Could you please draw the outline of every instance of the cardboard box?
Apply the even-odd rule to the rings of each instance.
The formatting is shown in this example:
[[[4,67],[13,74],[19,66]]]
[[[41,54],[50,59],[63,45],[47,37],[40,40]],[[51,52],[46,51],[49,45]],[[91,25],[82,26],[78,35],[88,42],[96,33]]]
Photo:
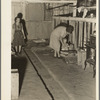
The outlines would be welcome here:
[[[19,93],[19,76],[18,69],[12,69],[11,72],[11,99],[18,99]]]

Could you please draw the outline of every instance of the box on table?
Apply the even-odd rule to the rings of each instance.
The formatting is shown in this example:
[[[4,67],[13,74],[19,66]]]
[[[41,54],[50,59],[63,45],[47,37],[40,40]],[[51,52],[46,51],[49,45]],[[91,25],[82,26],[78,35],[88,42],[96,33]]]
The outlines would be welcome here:
[[[86,55],[86,51],[79,49],[81,50],[78,50],[77,54],[78,52],[77,61],[78,65],[82,65],[82,68],[86,67],[85,66]]]
[[[14,99],[18,99],[19,93],[19,76],[18,69],[11,69],[11,98]]]

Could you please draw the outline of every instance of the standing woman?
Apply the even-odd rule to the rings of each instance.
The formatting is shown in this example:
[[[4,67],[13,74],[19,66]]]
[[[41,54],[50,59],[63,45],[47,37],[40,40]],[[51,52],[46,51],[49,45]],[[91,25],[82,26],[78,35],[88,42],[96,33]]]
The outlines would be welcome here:
[[[67,27],[61,26],[58,27],[54,29],[52,33],[51,32],[50,41],[50,46],[53,50],[54,48],[54,57],[60,57],[60,50],[63,43],[63,39],[67,36],[65,35],[71,34],[73,30],[73,26],[69,25]]]
[[[20,24],[21,19],[17,17],[15,17],[15,23],[13,24],[12,31],[12,44],[15,48],[15,52],[16,54],[20,54],[21,52],[22,47],[25,43],[24,42],[24,35],[22,31],[22,29],[23,27],[21,23]]]
[[[23,18],[23,14],[22,13],[18,13],[17,15],[18,19],[19,17],[21,21],[20,22],[22,23],[23,27],[23,31],[25,38],[24,37],[25,44],[28,40],[28,37],[27,39],[28,34],[26,26],[26,23],[24,19]]]

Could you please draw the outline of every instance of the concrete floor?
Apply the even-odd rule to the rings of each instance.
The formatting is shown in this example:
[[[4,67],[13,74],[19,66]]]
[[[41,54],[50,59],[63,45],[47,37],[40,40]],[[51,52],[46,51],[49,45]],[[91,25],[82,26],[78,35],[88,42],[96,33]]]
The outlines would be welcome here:
[[[52,100],[47,91],[45,88],[45,87],[41,81],[35,70],[27,57],[24,52],[23,52],[21,56],[19,57],[13,57],[12,60],[12,66],[15,66],[12,68],[18,68],[19,72],[19,86],[20,94],[18,100]]]
[[[18,99],[19,100],[96,100],[96,90],[95,92],[96,86],[96,78],[93,78],[92,75],[93,75],[91,66],[84,71],[80,66],[79,66],[75,64],[67,64],[61,59],[54,58],[52,53],[50,51],[50,53],[42,51],[43,52],[39,51],[35,52],[28,48],[29,49],[25,49],[22,54],[21,57],[13,59],[12,62],[13,62],[13,66],[16,65],[15,68],[16,66],[19,70],[20,78],[20,95]]]

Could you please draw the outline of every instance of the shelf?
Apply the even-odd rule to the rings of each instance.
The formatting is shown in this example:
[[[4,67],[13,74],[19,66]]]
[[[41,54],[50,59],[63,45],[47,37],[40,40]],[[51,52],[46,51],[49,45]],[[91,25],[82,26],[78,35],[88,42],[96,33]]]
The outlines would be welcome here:
[[[96,18],[85,18],[73,17],[57,17],[59,16],[55,17],[54,15],[53,19],[66,20],[77,21],[81,22],[79,21],[84,22],[88,22],[93,23],[91,22],[96,23]]]

